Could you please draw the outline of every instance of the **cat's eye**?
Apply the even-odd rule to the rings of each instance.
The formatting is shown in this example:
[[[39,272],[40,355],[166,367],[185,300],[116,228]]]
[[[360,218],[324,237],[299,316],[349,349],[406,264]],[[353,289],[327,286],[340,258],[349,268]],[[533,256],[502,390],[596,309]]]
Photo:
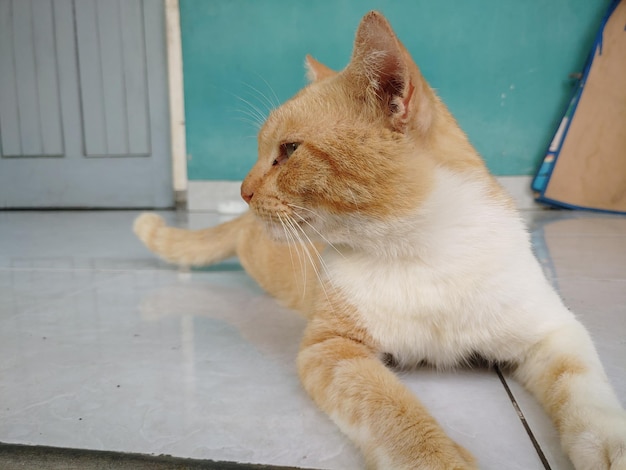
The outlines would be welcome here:
[[[295,142],[288,142],[280,145],[279,150],[279,156],[273,161],[272,165],[275,166],[283,163],[292,156],[292,154],[296,151],[300,144],[301,143]]]
[[[295,151],[296,151],[299,145],[299,143],[293,142],[289,142],[291,143],[286,143],[281,146],[281,150],[283,150],[288,159]]]

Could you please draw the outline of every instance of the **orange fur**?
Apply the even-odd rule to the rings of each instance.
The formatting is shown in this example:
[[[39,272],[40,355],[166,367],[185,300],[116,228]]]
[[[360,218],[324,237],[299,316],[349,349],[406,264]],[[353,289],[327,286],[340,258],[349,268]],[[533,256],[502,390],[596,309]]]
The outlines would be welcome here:
[[[331,69],[323,64],[314,59],[312,56],[307,54],[305,58],[305,66],[307,70],[307,76],[309,79],[309,81],[315,81],[320,80],[334,76],[337,73]]]
[[[573,377],[581,376],[588,372],[588,368],[579,359],[570,357],[564,357],[557,360],[547,368],[542,378],[541,388],[545,390],[545,396],[542,400],[547,411],[553,418],[557,429],[562,430],[563,412],[564,408],[570,400],[569,385],[567,381]]]
[[[380,347],[356,320],[355,310],[334,291],[326,297],[318,298],[315,310],[315,317],[310,321],[302,342],[298,362],[298,369],[304,387],[319,407],[332,417],[337,423],[362,450],[371,468],[473,469],[476,464],[471,454],[448,438],[439,425],[418,400],[404,387],[396,376],[384,366],[378,357]],[[363,437],[362,429],[369,429],[372,434]]]

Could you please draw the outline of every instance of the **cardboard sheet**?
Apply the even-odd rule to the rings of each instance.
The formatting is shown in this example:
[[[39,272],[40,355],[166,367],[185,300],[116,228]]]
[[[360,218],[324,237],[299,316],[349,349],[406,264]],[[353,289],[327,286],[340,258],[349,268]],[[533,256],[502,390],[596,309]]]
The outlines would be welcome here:
[[[538,201],[566,207],[592,209],[615,212],[626,212],[626,1],[622,0],[616,4],[596,42],[594,54],[583,79],[581,91],[574,99],[544,161],[551,165],[551,172],[544,173],[539,194]]]

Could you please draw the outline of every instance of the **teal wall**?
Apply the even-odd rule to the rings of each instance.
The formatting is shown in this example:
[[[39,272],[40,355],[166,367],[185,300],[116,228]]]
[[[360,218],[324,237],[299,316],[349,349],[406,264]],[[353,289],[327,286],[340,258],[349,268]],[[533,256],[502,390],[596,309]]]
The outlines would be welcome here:
[[[354,32],[362,15],[373,8],[385,14],[431,84],[445,101],[493,172],[498,175],[528,175],[533,173],[545,150],[572,92],[572,81],[567,75],[581,70],[608,2],[588,0],[406,0],[180,0],[181,10],[188,161],[188,172],[190,180],[241,180],[256,159],[255,114],[266,113],[270,102],[286,100],[305,84],[303,60],[307,52],[332,68],[342,69],[349,60]]]

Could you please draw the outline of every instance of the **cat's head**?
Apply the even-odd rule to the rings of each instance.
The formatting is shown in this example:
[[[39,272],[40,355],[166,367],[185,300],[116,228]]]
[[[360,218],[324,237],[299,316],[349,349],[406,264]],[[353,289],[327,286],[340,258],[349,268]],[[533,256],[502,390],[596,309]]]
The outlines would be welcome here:
[[[242,196],[276,239],[288,242],[297,236],[328,240],[334,243],[355,243],[372,224],[402,217],[414,210],[427,195],[432,185],[432,171],[438,163],[432,158],[433,136],[442,118],[451,119],[384,17],[380,13],[372,12],[365,16],[358,27],[351,61],[345,69],[337,73],[307,56],[308,77],[313,81],[294,97],[272,112],[261,129],[258,138],[258,160],[242,184]]]

